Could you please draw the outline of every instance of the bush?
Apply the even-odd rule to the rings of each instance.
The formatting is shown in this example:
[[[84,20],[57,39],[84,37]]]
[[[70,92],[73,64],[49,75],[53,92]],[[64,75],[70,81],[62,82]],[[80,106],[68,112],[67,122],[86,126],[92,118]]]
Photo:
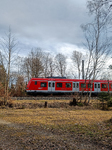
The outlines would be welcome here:
[[[78,106],[84,106],[84,104],[80,102],[81,103],[77,103]]]
[[[14,106],[14,102],[12,100],[8,100],[7,105],[8,107],[13,108]]]
[[[102,103],[102,110],[108,110],[108,106],[109,108],[111,104],[110,94],[105,92],[101,92],[100,94],[99,92],[98,98]]]
[[[112,107],[112,98],[110,100],[109,99],[107,103],[108,107]]]
[[[98,99],[102,102],[109,101],[110,99],[110,94],[105,92],[101,92],[100,94],[99,92]]]
[[[4,105],[4,101],[3,98],[0,98],[0,106]]]

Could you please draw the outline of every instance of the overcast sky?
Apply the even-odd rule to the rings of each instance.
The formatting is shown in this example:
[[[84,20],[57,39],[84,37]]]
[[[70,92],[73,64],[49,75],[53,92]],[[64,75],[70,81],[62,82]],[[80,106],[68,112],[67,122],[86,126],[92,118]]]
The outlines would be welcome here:
[[[88,11],[86,7],[86,0],[33,0],[0,0],[0,36],[4,36],[4,32],[8,31],[9,26],[10,26],[13,34],[15,34],[16,38],[19,42],[20,55],[21,54],[28,54],[28,53],[31,49],[32,48],[40,47],[45,51],[51,52],[52,54],[56,54],[60,52],[67,55],[74,50],[79,50],[83,51],[83,44],[82,46],[83,38],[83,33],[80,27],[81,24],[85,24],[89,21]]]

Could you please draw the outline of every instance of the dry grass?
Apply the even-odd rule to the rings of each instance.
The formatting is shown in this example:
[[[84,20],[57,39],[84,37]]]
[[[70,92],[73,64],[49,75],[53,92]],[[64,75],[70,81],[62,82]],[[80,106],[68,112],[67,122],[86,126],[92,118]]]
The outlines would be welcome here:
[[[14,100],[14,103],[21,103],[19,104],[26,103],[45,103],[46,101],[50,103],[59,102],[64,102],[69,103],[71,101],[69,100]]]
[[[101,123],[111,118],[112,116],[112,112],[110,111],[94,110],[77,110],[69,108],[38,108],[36,109],[0,109],[0,118],[13,123],[20,123],[31,124],[35,125],[38,124],[55,126],[58,125],[63,126],[68,125],[72,125],[72,126],[77,124],[80,125],[85,125],[85,126],[89,125],[93,125],[97,123]],[[33,104],[40,103],[45,103],[45,101],[47,101],[49,103],[57,103],[55,102],[64,103],[68,103],[71,101],[69,100],[14,100],[13,102],[14,104],[35,103]],[[94,104],[94,100],[92,100],[89,102]]]
[[[75,109],[74,105],[73,107],[61,108],[49,108],[23,109],[10,108],[4,109],[0,109],[0,119],[5,121],[6,122],[11,123],[13,124],[12,128],[15,125],[22,126],[26,125],[24,130],[17,132],[13,129],[14,134],[10,134],[16,137],[26,137],[23,139],[26,139],[27,135],[27,130],[31,129],[34,133],[38,130],[39,136],[35,137],[36,138],[40,138],[40,134],[42,139],[41,140],[45,138],[50,139],[49,134],[47,134],[52,132],[50,131],[55,131],[53,132],[60,135],[64,135],[67,140],[65,141],[69,140],[66,138],[72,134],[74,135],[70,137],[76,136],[78,138],[80,135],[82,139],[85,139],[91,141],[97,141],[105,146],[107,144],[110,148],[112,145],[111,141],[112,137],[112,123],[109,121],[112,117],[112,111],[104,111],[96,109],[91,109],[85,110],[81,109]],[[21,100],[19,101],[14,101],[14,103],[39,103],[43,103],[47,100],[42,100],[38,101],[34,100],[33,101],[27,100]],[[53,100],[55,101],[49,100],[48,103],[60,102],[64,102],[69,103],[69,101],[65,100],[66,101],[60,100]],[[41,136],[41,132],[46,132],[48,137],[43,137],[46,135],[42,134]],[[10,132],[11,128],[11,126],[9,130]],[[41,131],[39,134],[39,130]],[[82,108],[84,107],[79,107]]]
[[[61,103],[61,102],[65,103],[69,103],[71,100],[13,100],[14,103],[45,103],[45,101],[47,101],[49,103],[53,103],[57,102]],[[100,101],[95,99],[91,99],[90,102],[91,103],[99,103]],[[81,102],[84,102],[85,100],[86,99],[82,99]],[[79,101],[80,101],[80,100],[79,99]]]
[[[53,126],[60,125],[76,125],[76,124],[88,126],[88,125],[92,125],[97,123],[101,123],[105,121],[110,119],[112,116],[112,112],[110,111],[92,110],[75,110],[65,109],[59,108],[61,109],[51,108],[39,108],[35,109],[7,109],[0,109],[0,118],[1,118],[6,121],[14,123],[22,123],[36,125],[40,124],[45,125],[49,125]]]

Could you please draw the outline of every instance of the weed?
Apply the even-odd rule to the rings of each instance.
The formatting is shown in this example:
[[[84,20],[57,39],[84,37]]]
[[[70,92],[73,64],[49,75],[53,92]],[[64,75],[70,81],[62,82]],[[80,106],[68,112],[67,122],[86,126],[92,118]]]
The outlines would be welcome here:
[[[79,106],[84,106],[84,104],[80,102],[76,104]]]
[[[15,107],[14,106],[14,101],[12,100],[8,100],[7,105],[11,108]]]
[[[92,131],[88,131],[88,133],[87,134],[91,137],[93,137],[93,132]]]
[[[25,109],[25,105],[22,105],[21,109]]]

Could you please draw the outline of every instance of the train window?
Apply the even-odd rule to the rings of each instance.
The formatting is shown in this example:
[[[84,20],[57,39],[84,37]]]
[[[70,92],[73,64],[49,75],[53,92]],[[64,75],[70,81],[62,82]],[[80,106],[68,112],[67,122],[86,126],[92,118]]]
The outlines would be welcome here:
[[[100,84],[98,84],[98,88],[100,88]]]
[[[86,84],[85,83],[81,83],[81,88],[86,88]]]
[[[102,84],[102,88],[107,88],[107,85],[106,84]]]
[[[37,85],[37,81],[35,81],[35,85]]]
[[[111,87],[112,90],[112,84],[110,85]]]
[[[55,87],[55,85],[56,84],[52,83],[52,87]]]
[[[97,84],[95,84],[95,88],[97,88]]]
[[[71,88],[71,83],[66,83],[66,87],[69,88]]]
[[[57,83],[57,87],[62,87],[62,83]]]
[[[47,87],[47,86],[46,82],[41,82],[41,87]]]
[[[78,82],[76,87],[79,88],[79,84]]]
[[[49,82],[49,87],[51,87],[51,82]]]
[[[89,83],[88,86],[88,88],[93,88],[93,85]]]
[[[73,88],[75,88],[75,83],[73,83]]]

